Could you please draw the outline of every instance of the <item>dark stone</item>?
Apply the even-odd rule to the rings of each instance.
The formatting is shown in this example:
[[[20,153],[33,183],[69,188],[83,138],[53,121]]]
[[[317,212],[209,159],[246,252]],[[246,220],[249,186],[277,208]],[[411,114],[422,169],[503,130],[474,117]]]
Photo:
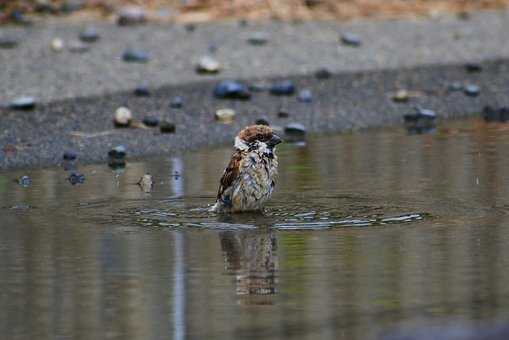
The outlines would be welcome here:
[[[25,187],[27,187],[31,185],[32,181],[30,177],[25,175],[19,178],[17,182],[20,186]]]
[[[249,44],[256,46],[258,46],[265,45],[268,41],[268,37],[266,33],[260,32],[254,32],[247,40]]]
[[[331,78],[332,74],[327,68],[319,68],[315,73],[315,77],[318,79],[323,80]]]
[[[87,43],[91,43],[96,41],[99,40],[100,37],[95,27],[89,26],[90,27],[86,27],[79,35],[80,40]]]
[[[160,129],[161,133],[175,133],[176,129],[176,128],[175,124],[165,120],[164,120],[160,122]]]
[[[182,97],[181,96],[177,96],[173,98],[170,103],[170,108],[179,109],[183,107],[184,105],[184,101]]]
[[[281,118],[287,118],[291,115],[289,113],[286,109],[280,108],[282,109],[279,109],[278,113],[278,117]]]
[[[155,127],[159,125],[159,120],[157,117],[153,116],[145,116],[142,122],[147,126],[151,127]]]
[[[435,131],[435,122],[437,115],[433,110],[418,108],[417,107],[415,113],[408,114],[404,115],[404,119],[405,125],[409,134],[418,134],[427,133]]]
[[[236,99],[245,100],[250,99],[251,95],[246,85],[236,81],[225,80],[218,83],[214,89],[214,96],[219,99]]]
[[[16,47],[19,43],[18,39],[12,36],[0,35],[0,48],[7,49],[11,49]]]
[[[11,109],[20,110],[29,110],[34,109],[36,105],[36,101],[35,98],[27,96],[23,96],[17,98],[10,102],[9,106]]]
[[[83,184],[85,180],[85,176],[82,174],[75,172],[71,172],[71,173],[68,178],[68,180],[72,185]]]
[[[260,118],[255,121],[255,124],[260,125],[270,126],[270,124],[267,118],[263,117]]]
[[[482,65],[481,65],[477,63],[468,63],[464,65],[467,72],[471,73],[475,73],[483,71],[482,70]]]
[[[126,148],[122,145],[114,147],[112,150],[111,149],[108,153],[108,165],[112,168],[114,169],[121,168],[125,167]]]
[[[287,125],[284,129],[285,137],[285,141],[290,142],[299,142],[305,140],[305,135],[306,137],[307,130],[304,125],[303,125],[299,123],[292,123]]]
[[[150,96],[151,93],[150,90],[147,85],[143,84],[139,85],[135,88],[134,93],[137,96],[141,97],[145,97]]]
[[[482,116],[486,122],[508,122],[509,120],[509,107],[494,108],[490,106],[485,106],[482,112]]]
[[[345,45],[355,47],[359,47],[361,44],[362,43],[360,37],[355,34],[346,32],[348,33],[343,33],[341,36],[341,42]]]
[[[449,91],[454,92],[458,91],[462,91],[464,88],[463,84],[460,82],[454,82],[450,84],[449,83],[448,89]]]
[[[270,88],[270,93],[274,95],[282,96],[289,95],[293,95],[295,92],[295,87],[292,81],[288,80],[282,80],[284,81],[279,81],[272,84]]]
[[[146,18],[144,10],[138,7],[126,7],[121,9],[118,13],[117,24],[120,26],[130,26],[143,24],[146,22]]]
[[[126,49],[123,53],[122,58],[125,62],[129,62],[144,63],[148,62],[150,59],[150,57],[148,53],[144,51],[132,49]]]
[[[63,160],[69,161],[73,161],[77,159],[77,154],[73,151],[65,151],[63,155]]]
[[[433,121],[435,120],[437,116],[436,114],[433,110],[418,108],[416,108],[416,112],[414,113],[404,115],[404,118],[405,122],[416,122],[420,120]]]
[[[474,84],[467,84],[464,89],[464,93],[468,96],[472,97],[476,97],[479,95],[480,91],[480,87]]]
[[[298,99],[300,102],[307,103],[311,103],[313,100],[312,92],[308,89],[304,89],[300,91],[298,95]]]

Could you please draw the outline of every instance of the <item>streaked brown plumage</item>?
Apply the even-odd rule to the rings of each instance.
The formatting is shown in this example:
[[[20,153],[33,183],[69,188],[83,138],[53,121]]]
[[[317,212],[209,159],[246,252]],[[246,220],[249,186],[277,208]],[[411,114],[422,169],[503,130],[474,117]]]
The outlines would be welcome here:
[[[221,212],[236,212],[262,210],[264,204],[270,197],[274,188],[277,175],[277,168],[278,164],[277,157],[274,152],[274,147],[282,141],[277,135],[275,135],[270,127],[262,125],[253,125],[246,128],[239,132],[235,140],[235,150],[229,163],[225,170],[221,179],[216,202],[213,208],[214,211]]]

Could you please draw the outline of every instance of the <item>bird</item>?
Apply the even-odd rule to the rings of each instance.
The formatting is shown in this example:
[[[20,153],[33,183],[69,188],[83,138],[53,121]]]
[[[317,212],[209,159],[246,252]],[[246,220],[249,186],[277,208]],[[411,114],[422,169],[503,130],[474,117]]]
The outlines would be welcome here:
[[[234,141],[234,150],[229,163],[225,169],[221,178],[216,201],[211,210],[220,213],[235,213],[251,211],[262,211],[265,203],[271,196],[275,186],[278,173],[278,161],[275,151],[275,147],[282,142],[281,138],[273,132],[271,127],[264,125],[252,125],[246,127],[239,132]]]

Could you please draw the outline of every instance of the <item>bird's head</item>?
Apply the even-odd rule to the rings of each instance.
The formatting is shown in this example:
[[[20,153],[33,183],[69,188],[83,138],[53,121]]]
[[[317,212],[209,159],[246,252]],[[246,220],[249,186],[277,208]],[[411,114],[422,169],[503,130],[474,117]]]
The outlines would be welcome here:
[[[282,139],[274,133],[272,129],[268,126],[262,125],[252,125],[245,128],[239,132],[235,139],[235,148],[242,151],[249,150],[256,150],[272,155],[275,146],[283,141]]]

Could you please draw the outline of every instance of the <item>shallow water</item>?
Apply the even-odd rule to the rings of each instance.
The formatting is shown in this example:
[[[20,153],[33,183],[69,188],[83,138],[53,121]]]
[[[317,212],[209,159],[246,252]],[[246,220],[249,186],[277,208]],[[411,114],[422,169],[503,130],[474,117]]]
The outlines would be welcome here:
[[[401,127],[311,138],[305,146],[283,145],[279,148],[280,176],[275,196],[264,213],[220,217],[206,210],[214,199],[218,180],[231,152],[230,148],[209,149],[184,155],[130,163],[125,170],[114,172],[102,165],[77,167],[87,177],[83,185],[71,186],[63,168],[0,173],[0,330],[6,339],[61,339],[68,338],[170,339],[196,338],[219,339],[259,338],[280,339],[367,339],[408,324],[456,320],[468,325],[483,321],[505,321],[509,316],[509,126],[469,120],[447,123],[430,135],[408,135]],[[146,171],[153,175],[156,183],[152,193],[145,193],[135,184]],[[32,179],[32,185],[23,188],[14,181],[27,173]]]

